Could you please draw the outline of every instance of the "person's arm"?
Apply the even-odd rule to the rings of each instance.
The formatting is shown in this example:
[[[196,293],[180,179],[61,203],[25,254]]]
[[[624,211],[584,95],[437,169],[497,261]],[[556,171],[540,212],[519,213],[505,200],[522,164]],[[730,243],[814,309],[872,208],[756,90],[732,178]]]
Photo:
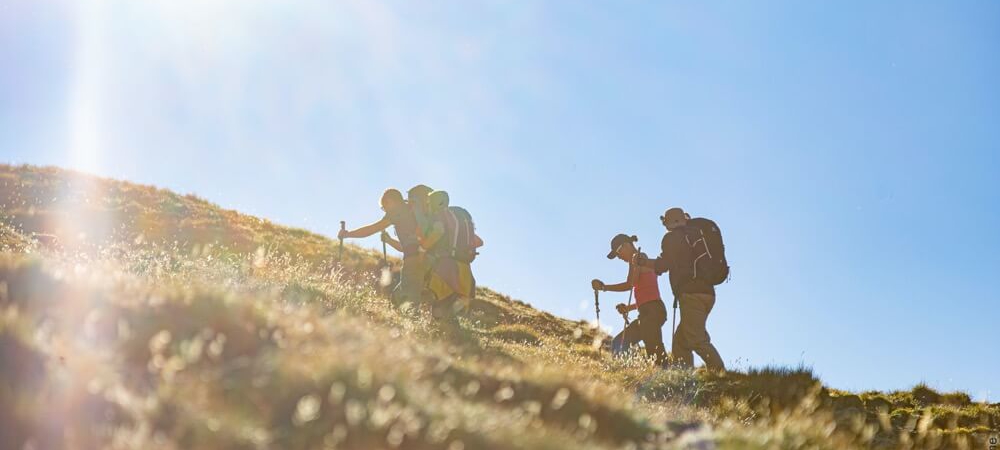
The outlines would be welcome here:
[[[382,241],[397,251],[402,252],[402,247],[399,241],[391,237],[388,233],[383,230],[380,237]]]
[[[650,259],[644,254],[643,254],[636,258],[635,265],[645,268],[654,269],[655,265],[659,258],[655,259]]]
[[[637,264],[631,267],[635,268],[630,270],[629,279],[626,283],[622,283],[622,285],[633,285],[637,282],[638,278],[642,272],[650,269]],[[623,314],[632,311],[638,310],[639,307],[637,303],[632,303],[627,305],[623,303],[616,304],[616,309],[618,312]],[[637,259],[636,263],[638,263],[638,257]]]
[[[383,218],[376,222],[354,230],[342,232],[342,236],[338,235],[339,238],[365,238],[385,229],[391,225],[388,215],[383,217]]]
[[[665,257],[667,251],[664,249],[659,257],[655,259],[650,259],[644,254],[640,254],[640,256],[636,258],[635,265],[641,268],[654,270],[658,275],[667,272],[669,266]]]
[[[618,292],[625,292],[631,289],[632,287],[630,283],[628,281],[616,284],[605,285],[603,291]]]
[[[616,292],[625,292],[630,290],[634,285],[635,279],[637,275],[637,270],[633,270],[630,264],[629,274],[626,281],[616,284],[606,285],[602,282],[600,282],[600,287],[603,288],[598,290]],[[594,280],[599,282],[601,280]]]
[[[445,233],[445,229],[443,223],[439,222],[435,222],[432,227],[431,231],[421,240],[421,245],[425,250],[429,250],[431,248],[443,237]]]
[[[670,263],[670,256],[672,252],[670,247],[672,242],[665,235],[661,243],[661,252],[660,256],[653,260],[647,259],[644,254],[638,259],[637,264],[642,267],[654,270],[658,276],[669,271]]]
[[[669,271],[669,260],[662,255],[653,261],[652,270],[655,270],[658,275],[660,275]]]
[[[603,291],[618,292],[626,292],[632,289],[632,284],[629,280],[617,284],[605,285]]]
[[[636,303],[630,304],[632,305],[627,305],[623,303],[620,303],[616,305],[616,309],[619,313],[624,314],[628,312],[633,311],[638,309],[638,305]]]

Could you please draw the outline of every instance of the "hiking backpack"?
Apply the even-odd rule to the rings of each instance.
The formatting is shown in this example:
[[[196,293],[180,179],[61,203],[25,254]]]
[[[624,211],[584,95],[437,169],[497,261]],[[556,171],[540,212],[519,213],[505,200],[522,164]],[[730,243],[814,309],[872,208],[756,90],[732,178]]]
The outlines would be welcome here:
[[[461,207],[455,206],[448,207],[448,218],[451,223],[453,232],[451,238],[449,255],[457,261],[469,263],[475,260],[477,254],[478,240],[475,234],[475,228],[474,223],[468,211]]]
[[[725,254],[725,250],[720,229],[715,222],[705,218],[695,218],[689,220],[686,227],[685,234],[688,243],[692,249],[693,278],[703,281],[712,285],[719,285],[728,279],[730,271]]]

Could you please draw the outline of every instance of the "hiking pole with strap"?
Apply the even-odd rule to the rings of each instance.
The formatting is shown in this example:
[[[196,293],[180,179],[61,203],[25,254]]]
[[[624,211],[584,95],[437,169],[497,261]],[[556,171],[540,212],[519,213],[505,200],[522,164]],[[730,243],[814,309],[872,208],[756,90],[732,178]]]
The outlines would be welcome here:
[[[343,241],[344,241],[343,237],[339,238],[338,262],[339,263],[343,262],[342,261],[343,249]],[[340,221],[340,228],[341,232],[345,232],[346,230],[346,225],[345,221]]]

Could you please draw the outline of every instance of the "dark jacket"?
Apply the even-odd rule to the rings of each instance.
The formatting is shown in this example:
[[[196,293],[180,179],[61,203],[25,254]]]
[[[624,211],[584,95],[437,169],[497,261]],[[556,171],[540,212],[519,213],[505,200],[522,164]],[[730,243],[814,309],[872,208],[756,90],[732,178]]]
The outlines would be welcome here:
[[[693,256],[692,247],[688,244],[684,228],[670,231],[663,238],[661,244],[661,255],[656,259],[654,267],[658,274],[669,272],[669,278],[672,291],[675,297],[681,294],[690,293],[700,293],[715,294],[714,286],[703,281],[693,279]]]

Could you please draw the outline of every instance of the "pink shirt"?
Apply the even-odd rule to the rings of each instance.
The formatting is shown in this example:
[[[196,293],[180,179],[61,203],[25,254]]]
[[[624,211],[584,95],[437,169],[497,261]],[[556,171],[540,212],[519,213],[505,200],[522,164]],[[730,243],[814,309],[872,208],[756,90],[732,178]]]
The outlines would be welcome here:
[[[658,287],[657,276],[654,270],[644,269],[639,269],[640,271],[638,279],[633,286],[636,305],[640,306],[648,302],[661,299]]]

